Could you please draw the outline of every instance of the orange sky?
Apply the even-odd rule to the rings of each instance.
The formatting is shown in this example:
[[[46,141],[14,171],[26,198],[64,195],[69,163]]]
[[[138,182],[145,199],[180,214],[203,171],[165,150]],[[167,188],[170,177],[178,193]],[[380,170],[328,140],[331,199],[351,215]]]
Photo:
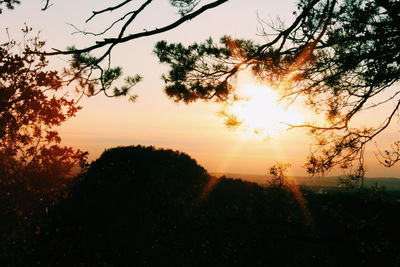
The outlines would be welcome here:
[[[302,130],[283,131],[267,140],[259,136],[247,136],[240,130],[230,130],[225,127],[222,119],[215,114],[223,107],[212,103],[175,104],[163,94],[163,84],[159,76],[168,69],[159,63],[152,51],[156,41],[163,39],[173,42],[182,42],[188,44],[194,41],[200,42],[211,36],[216,39],[226,34],[240,38],[263,39],[256,35],[260,25],[257,20],[257,14],[266,21],[273,21],[278,16],[282,16],[289,24],[295,4],[295,0],[246,0],[232,0],[208,13],[185,24],[178,29],[161,35],[121,45],[114,50],[113,64],[122,66],[127,74],[140,73],[145,79],[133,90],[140,95],[137,103],[130,103],[125,98],[112,99],[101,96],[82,100],[83,111],[61,127],[61,135],[65,144],[81,148],[90,152],[90,159],[96,159],[104,149],[116,146],[138,144],[149,145],[183,151],[189,154],[210,172],[226,172],[256,174],[265,174],[269,166],[278,161],[286,161],[292,164],[291,175],[306,175],[303,167],[309,148],[310,140]],[[24,22],[41,32],[42,38],[46,39],[49,47],[63,48],[73,44],[79,47],[89,43],[94,39],[71,34],[74,30],[66,23],[72,23],[84,29],[100,29],[105,21],[100,19],[89,25],[84,24],[85,19],[90,15],[92,10],[102,9],[98,1],[91,0],[81,1],[74,0],[64,1],[55,1],[53,6],[46,12],[40,12],[41,1],[22,1],[22,5],[13,11],[6,11],[0,17],[0,25],[4,26],[0,34],[3,43],[6,37],[4,28],[9,27],[11,36],[18,39],[21,35],[18,29],[22,28]],[[131,30],[149,28],[153,25],[171,22],[177,11],[169,8],[166,0],[154,4],[148,15],[139,20],[139,24]],[[366,154],[367,164],[367,176],[400,176],[399,167],[387,169],[380,166],[373,156],[374,144]],[[395,140],[398,130],[391,130],[379,138],[378,142],[385,143]],[[65,58],[56,57],[52,62],[56,67],[65,64]],[[269,115],[267,110],[258,115],[263,119],[268,120]]]

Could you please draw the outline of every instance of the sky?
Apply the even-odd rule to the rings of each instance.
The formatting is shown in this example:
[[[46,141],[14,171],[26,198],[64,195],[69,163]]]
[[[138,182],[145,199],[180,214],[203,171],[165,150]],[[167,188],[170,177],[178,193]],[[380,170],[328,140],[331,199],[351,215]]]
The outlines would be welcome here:
[[[83,109],[59,129],[64,144],[89,151],[89,160],[95,160],[106,149],[118,146],[135,145],[153,145],[160,148],[169,148],[187,153],[210,172],[254,174],[267,174],[268,168],[277,162],[288,162],[292,165],[288,175],[306,175],[304,164],[312,141],[305,131],[278,129],[270,122],[280,118],[280,107],[272,108],[273,102],[261,106],[256,119],[257,123],[266,122],[267,134],[253,134],[244,127],[240,129],[230,129],[225,126],[222,118],[216,114],[224,108],[221,104],[199,102],[188,105],[181,103],[175,103],[164,94],[161,75],[167,71],[167,66],[160,64],[153,52],[154,44],[160,40],[188,43],[204,41],[208,36],[217,40],[224,35],[229,35],[235,38],[246,38],[264,41],[260,34],[260,19],[267,22],[275,21],[279,17],[288,24],[293,19],[296,0],[232,0],[196,18],[169,32],[123,44],[113,49],[112,64],[122,66],[126,74],[139,74],[145,78],[133,90],[140,96],[134,104],[123,98],[108,98],[102,95],[90,98],[84,98],[79,102]],[[40,10],[44,3],[38,0],[26,0],[13,11],[6,11],[0,17],[0,33],[1,43],[7,39],[6,27],[14,40],[22,37],[20,30],[25,23],[40,32],[40,36],[47,41],[47,47],[62,49],[71,45],[81,47],[93,43],[93,37],[76,34],[72,24],[81,29],[93,31],[100,30],[119,14],[110,13],[95,19],[90,23],[84,24],[91,12],[119,2],[117,1],[74,0],[64,1],[53,0],[53,5],[45,12]],[[167,0],[155,1],[128,31],[133,32],[168,24],[178,17],[177,10],[170,7]],[[380,166],[374,155],[375,145],[371,144],[366,152],[367,176],[393,176],[400,177],[400,171],[398,166],[388,169]],[[394,127],[378,138],[376,143],[387,145],[395,140],[399,133]],[[290,118],[301,119],[312,115],[304,106],[293,107]],[[262,85],[258,85],[245,74],[240,82],[245,90],[250,87],[260,89]],[[67,63],[68,58],[58,56],[51,59],[52,66],[59,69]],[[274,98],[273,93],[267,93],[269,98]],[[360,120],[370,120],[371,116]],[[331,174],[341,174],[340,170]]]

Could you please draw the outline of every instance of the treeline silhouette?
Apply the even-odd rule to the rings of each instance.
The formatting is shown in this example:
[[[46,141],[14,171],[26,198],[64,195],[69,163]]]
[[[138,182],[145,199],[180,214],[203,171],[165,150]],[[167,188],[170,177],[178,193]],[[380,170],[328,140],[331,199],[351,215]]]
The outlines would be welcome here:
[[[400,262],[399,204],[395,200],[395,196],[388,195],[384,191],[368,190],[357,192],[319,192],[287,183],[272,184],[267,187],[237,179],[212,177],[190,157],[183,153],[151,147],[131,146],[108,149],[81,174],[72,181],[68,192],[53,205],[47,205],[46,209],[32,210],[32,217],[19,219],[25,223],[9,220],[4,202],[1,208],[2,213],[1,228],[3,241],[2,266],[377,266],[398,266]]]

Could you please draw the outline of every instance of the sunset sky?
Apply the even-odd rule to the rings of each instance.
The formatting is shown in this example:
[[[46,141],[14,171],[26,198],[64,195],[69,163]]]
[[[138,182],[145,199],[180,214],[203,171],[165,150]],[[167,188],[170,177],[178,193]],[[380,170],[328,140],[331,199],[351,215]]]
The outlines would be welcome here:
[[[101,95],[95,97],[82,99],[80,104],[84,107],[76,116],[61,127],[60,132],[64,144],[89,151],[91,160],[96,159],[105,149],[117,146],[134,145],[153,145],[157,147],[183,151],[191,156],[210,172],[221,172],[251,174],[266,174],[269,167],[278,161],[290,162],[292,166],[290,175],[305,175],[304,163],[310,147],[311,141],[304,130],[287,130],[276,126],[280,120],[300,122],[312,117],[311,112],[301,105],[292,107],[286,115],[279,115],[284,110],[272,101],[263,106],[260,101],[247,107],[245,103],[234,107],[225,107],[220,104],[200,102],[188,105],[182,103],[176,104],[164,94],[161,76],[168,68],[160,64],[153,52],[154,44],[159,40],[189,44],[195,41],[200,42],[211,36],[217,40],[224,35],[229,35],[235,38],[246,38],[264,41],[258,34],[261,26],[257,16],[267,22],[274,21],[279,15],[288,25],[292,18],[296,0],[267,1],[263,0],[231,0],[226,4],[211,10],[176,29],[163,34],[137,40],[117,46],[113,53],[112,63],[123,67],[126,74],[140,74],[145,78],[133,89],[139,96],[137,102],[131,103],[125,98],[112,99]],[[40,32],[40,36],[47,41],[48,50],[53,47],[61,49],[71,45],[79,47],[93,43],[93,37],[73,34],[74,30],[70,23],[82,29],[96,31],[111,22],[109,15],[101,16],[85,26],[85,21],[91,14],[92,10],[98,10],[118,1],[73,0],[67,1],[54,1],[54,5],[44,12],[40,11],[43,4],[37,0],[24,1],[13,11],[7,11],[0,17],[1,33],[1,42],[5,42],[7,38],[5,27],[9,28],[10,36],[15,39],[23,38],[19,30],[25,23]],[[154,2],[138,21],[129,31],[134,32],[168,24],[178,17],[177,9],[170,7],[167,0],[154,1]],[[370,143],[366,153],[367,171],[366,176],[393,176],[400,177],[400,171],[398,165],[388,169],[379,165],[374,155],[375,143]],[[244,74],[240,81],[242,93],[259,100],[266,96],[267,101],[276,97],[273,93]],[[225,108],[229,108],[245,118],[244,127],[237,129],[228,129],[217,113]],[[377,144],[387,145],[396,140],[399,134],[395,126],[376,139]],[[360,124],[373,122],[379,114],[375,113],[359,116]],[[51,60],[53,66],[59,68],[66,64],[67,57],[56,57]],[[260,134],[252,133],[259,128],[263,128]]]

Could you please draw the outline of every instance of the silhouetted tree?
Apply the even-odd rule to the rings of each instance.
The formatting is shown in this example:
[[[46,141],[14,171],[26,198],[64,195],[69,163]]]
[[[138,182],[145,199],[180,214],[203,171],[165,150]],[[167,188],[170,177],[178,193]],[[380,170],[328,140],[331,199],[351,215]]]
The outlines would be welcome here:
[[[334,0],[300,0],[294,22],[289,26],[280,25],[276,28],[277,34],[271,41],[261,44],[248,40],[233,39],[227,36],[222,38],[219,45],[210,39],[203,43],[190,45],[186,47],[181,44],[168,44],[164,41],[157,43],[155,51],[161,62],[170,64],[170,70],[164,77],[166,93],[176,101],[192,102],[199,99],[223,101],[235,101],[236,78],[238,73],[245,69],[251,70],[254,76],[280,92],[283,99],[291,103],[302,97],[307,98],[306,102],[315,112],[325,114],[325,120],[321,123],[309,123],[301,125],[288,125],[289,128],[301,127],[309,129],[316,139],[315,145],[308,159],[308,171],[312,174],[325,171],[335,166],[350,168],[354,162],[362,166],[365,146],[392,123],[400,107],[399,91],[394,87],[400,76],[400,49],[399,45],[400,25],[400,5],[399,1],[379,0],[338,1]],[[356,116],[366,110],[372,110],[387,103],[394,103],[378,126],[357,127],[352,124]],[[387,151],[381,155],[386,166],[390,166],[399,160],[398,146],[394,145],[392,152]],[[271,37],[265,33],[265,37]]]
[[[278,163],[274,165],[269,169],[270,179],[268,182],[270,186],[282,187],[283,185],[287,184],[287,178],[285,174],[286,170],[290,167],[290,164],[286,163]]]
[[[15,246],[23,251],[22,243],[16,243],[16,237],[21,237],[25,226],[33,226],[32,216],[39,212],[44,214],[48,208],[60,195],[68,181],[64,179],[70,172],[73,167],[78,166],[84,162],[87,153],[59,145],[61,140],[55,128],[70,117],[75,115],[79,108],[73,100],[68,100],[65,95],[57,96],[62,85],[62,79],[57,72],[47,70],[48,63],[44,56],[38,56],[31,52],[38,52],[45,44],[37,38],[26,39],[24,47],[12,40],[0,45],[0,182],[1,220],[8,222],[2,225],[1,234],[1,245],[4,253],[8,253],[7,248]],[[31,29],[25,28],[24,33],[28,34]],[[12,257],[4,254],[0,256]],[[40,232],[40,228],[35,230]]]

